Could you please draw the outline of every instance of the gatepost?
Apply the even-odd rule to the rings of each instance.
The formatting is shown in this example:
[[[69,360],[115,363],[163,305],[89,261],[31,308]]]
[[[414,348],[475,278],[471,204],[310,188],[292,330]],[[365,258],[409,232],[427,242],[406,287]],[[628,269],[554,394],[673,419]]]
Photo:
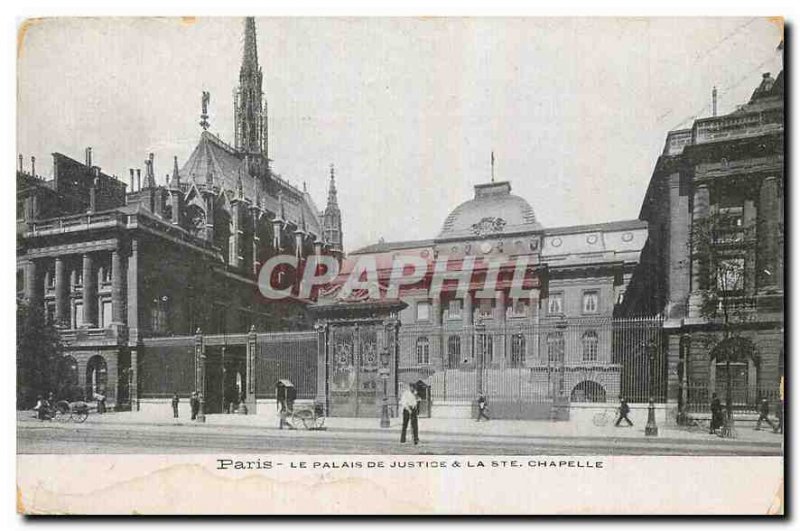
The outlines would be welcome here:
[[[256,372],[255,367],[256,363],[257,341],[257,336],[254,325],[252,325],[247,336],[246,359],[245,395],[244,399],[245,409],[244,414],[254,414],[257,412],[256,389]]]
[[[204,411],[205,403],[205,370],[206,358],[202,331],[198,328],[195,335],[195,388],[199,395],[199,410],[196,419],[199,422],[206,422]]]

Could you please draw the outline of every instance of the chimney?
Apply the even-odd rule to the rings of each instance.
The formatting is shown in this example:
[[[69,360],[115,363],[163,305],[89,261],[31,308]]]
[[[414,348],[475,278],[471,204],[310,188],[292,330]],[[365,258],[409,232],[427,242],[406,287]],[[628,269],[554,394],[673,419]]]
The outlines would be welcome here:
[[[133,192],[135,191],[135,178],[134,174],[135,174],[133,167],[129,169],[130,173],[130,191]]]
[[[32,156],[31,159],[31,175],[36,176],[35,165],[35,156]]]
[[[92,167],[92,149],[91,147],[87,147],[85,151],[85,165],[88,167]]]
[[[137,182],[137,191],[140,191],[141,189],[141,169],[136,168]]]
[[[717,94],[718,94],[716,85],[715,87],[714,85],[712,92],[712,116],[715,117],[717,116]]]

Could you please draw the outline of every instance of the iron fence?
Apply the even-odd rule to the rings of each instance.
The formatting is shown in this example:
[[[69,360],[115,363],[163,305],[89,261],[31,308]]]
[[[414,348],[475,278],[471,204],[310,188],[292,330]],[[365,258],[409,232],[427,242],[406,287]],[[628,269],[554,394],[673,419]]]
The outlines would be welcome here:
[[[399,373],[401,381],[423,380],[430,385],[434,403],[475,401],[480,391],[497,407],[511,408],[524,417],[524,408],[551,405],[555,402],[612,402],[623,396],[630,402],[662,401],[666,400],[666,354],[662,339],[662,321],[657,318],[623,319],[585,318],[545,319],[537,322],[527,319],[507,319],[500,322],[486,321],[466,326],[445,321],[441,325],[403,324],[399,332],[400,348]]]
[[[775,415],[782,402],[778,385],[744,385],[733,382],[730,391],[733,414],[755,414],[759,413],[762,401],[767,400],[768,408],[771,415]],[[727,400],[727,382],[717,382],[713,387],[706,383],[691,383],[681,390],[684,394],[685,404],[682,409],[689,414],[710,414],[710,406],[712,399],[712,394],[716,393],[721,405],[725,408]]]

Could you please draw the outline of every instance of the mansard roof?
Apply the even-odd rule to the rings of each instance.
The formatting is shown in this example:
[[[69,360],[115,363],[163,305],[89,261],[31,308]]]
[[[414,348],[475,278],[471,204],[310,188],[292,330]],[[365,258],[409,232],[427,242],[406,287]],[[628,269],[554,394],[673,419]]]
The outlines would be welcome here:
[[[320,223],[321,214],[308,193],[299,189],[270,171],[264,158],[253,154],[247,156],[226,143],[210,132],[204,131],[201,135],[199,142],[179,173],[182,185],[188,187],[194,184],[200,187],[207,186],[207,177],[210,171],[212,186],[233,193],[233,198],[237,197],[239,184],[241,183],[243,198],[253,204],[259,203],[262,208],[278,216],[282,210],[285,220],[297,226],[301,226],[305,222],[306,229],[318,236],[322,234]],[[281,209],[281,197],[283,205]]]

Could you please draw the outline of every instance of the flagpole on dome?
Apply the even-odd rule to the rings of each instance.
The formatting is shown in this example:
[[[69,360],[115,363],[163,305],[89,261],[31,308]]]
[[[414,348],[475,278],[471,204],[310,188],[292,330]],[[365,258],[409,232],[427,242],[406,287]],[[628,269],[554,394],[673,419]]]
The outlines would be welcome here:
[[[495,163],[494,151],[492,149],[491,154],[491,182],[494,183],[495,181],[494,169]]]

